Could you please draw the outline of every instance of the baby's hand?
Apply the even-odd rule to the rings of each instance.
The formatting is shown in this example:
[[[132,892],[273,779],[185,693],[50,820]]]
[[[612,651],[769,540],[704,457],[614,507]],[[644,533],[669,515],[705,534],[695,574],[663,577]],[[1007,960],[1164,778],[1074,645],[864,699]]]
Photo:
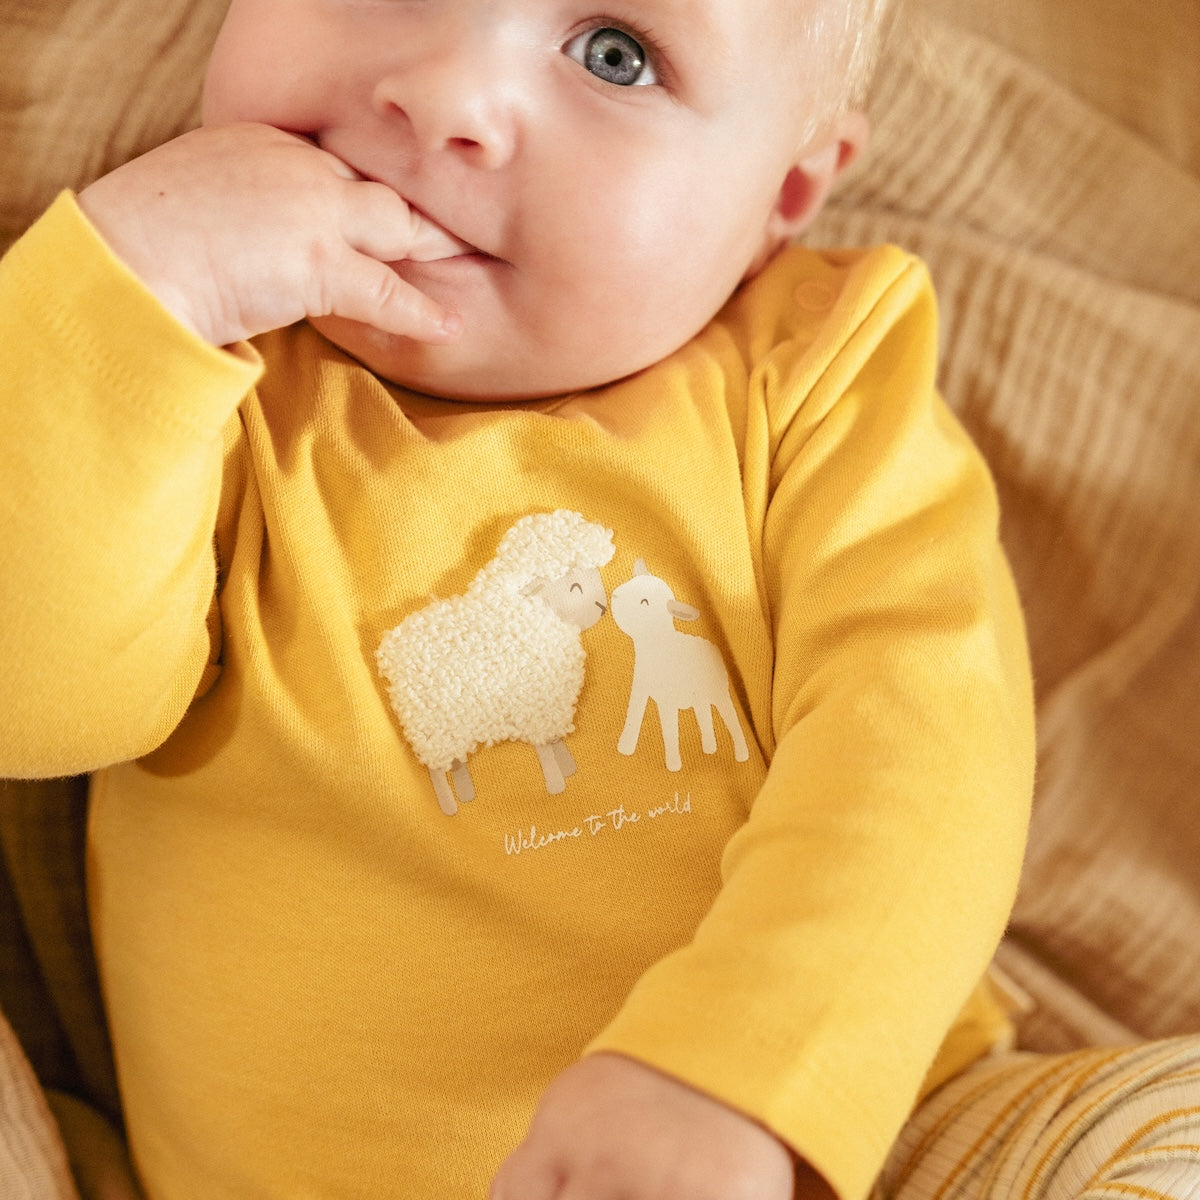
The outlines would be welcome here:
[[[431,342],[449,341],[457,332],[457,320],[385,265],[409,257],[428,232],[425,222],[388,186],[361,180],[348,166],[303,138],[265,126],[245,124],[202,128],[184,135],[123,166],[86,188],[78,197],[82,210],[114,251],[173,314],[214,345],[224,345],[313,316],[336,315],[364,322],[388,332]]]
[[[502,1164],[491,1188],[491,1200],[792,1200],[797,1166],[790,1151],[769,1132],[735,1110],[647,1066],[615,1054],[601,1053],[586,1058],[560,1074],[546,1090],[524,1141]]]

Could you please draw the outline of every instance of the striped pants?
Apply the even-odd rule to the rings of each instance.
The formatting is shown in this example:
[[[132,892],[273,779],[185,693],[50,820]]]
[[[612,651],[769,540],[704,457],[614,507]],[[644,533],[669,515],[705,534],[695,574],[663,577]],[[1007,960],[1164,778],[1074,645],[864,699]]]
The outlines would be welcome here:
[[[1066,1055],[1006,1054],[981,1061],[940,1088],[918,1108],[898,1140],[871,1200],[1200,1200],[1200,1037],[1188,1037],[1115,1049],[1087,1050]]]

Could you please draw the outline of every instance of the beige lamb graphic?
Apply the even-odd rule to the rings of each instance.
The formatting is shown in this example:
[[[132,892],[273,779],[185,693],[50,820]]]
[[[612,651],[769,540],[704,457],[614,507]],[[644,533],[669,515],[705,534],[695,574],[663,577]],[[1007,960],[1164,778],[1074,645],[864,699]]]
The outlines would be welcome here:
[[[706,639],[676,630],[674,620],[695,621],[699,611],[676,600],[669,584],[648,572],[643,560],[636,561],[633,577],[613,590],[610,609],[617,626],[633,640],[635,654],[633,679],[625,724],[618,742],[619,753],[631,755],[635,752],[648,701],[653,699],[657,708],[665,750],[666,767],[673,772],[682,768],[679,746],[679,712],[693,709],[700,729],[702,750],[711,755],[717,750],[712,708],[716,708],[732,738],[735,760],[744,763],[750,756],[731,693],[727,673],[718,648]]]
[[[598,571],[614,554],[611,532],[567,510],[525,516],[503,535],[493,559],[481,569],[463,595],[437,601],[412,614],[383,636],[376,658],[402,729],[419,760],[427,767],[440,808],[449,816],[476,794],[466,761],[477,748],[507,741],[527,741],[536,751],[548,794],[561,793],[577,765],[562,739],[573,731],[576,702],[584,681],[585,654],[579,635],[605,615],[608,600]]]

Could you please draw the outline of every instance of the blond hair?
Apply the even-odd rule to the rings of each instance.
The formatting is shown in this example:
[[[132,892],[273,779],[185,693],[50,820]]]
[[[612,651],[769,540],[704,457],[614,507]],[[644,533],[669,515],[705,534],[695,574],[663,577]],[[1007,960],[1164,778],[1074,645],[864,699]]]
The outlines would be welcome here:
[[[903,0],[811,0],[805,6],[802,33],[805,44],[820,52],[820,60],[826,64],[819,85],[823,94],[819,113],[812,117],[810,135],[817,133],[823,121],[828,121],[847,111],[864,107],[870,85],[882,48],[894,23]]]

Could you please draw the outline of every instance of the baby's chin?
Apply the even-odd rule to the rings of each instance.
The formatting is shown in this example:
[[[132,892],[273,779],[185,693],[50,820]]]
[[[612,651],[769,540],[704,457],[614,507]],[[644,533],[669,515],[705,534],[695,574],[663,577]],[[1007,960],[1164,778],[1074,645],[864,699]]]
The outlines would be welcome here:
[[[608,370],[580,370],[576,362],[559,362],[552,356],[528,351],[523,355],[510,349],[483,355],[470,345],[468,333],[463,340],[435,346],[392,334],[353,320],[331,316],[310,319],[310,324],[328,340],[386,382],[412,392],[455,402],[483,404],[513,404],[544,400],[598,388],[636,372],[647,364],[608,364]]]
[[[503,394],[502,383],[494,371],[470,370],[460,361],[462,354],[443,354],[447,347],[434,347],[418,341],[388,333],[369,325],[339,317],[311,317],[308,322],[329,341],[385,382],[407,390],[441,399],[480,403],[509,398]]]

